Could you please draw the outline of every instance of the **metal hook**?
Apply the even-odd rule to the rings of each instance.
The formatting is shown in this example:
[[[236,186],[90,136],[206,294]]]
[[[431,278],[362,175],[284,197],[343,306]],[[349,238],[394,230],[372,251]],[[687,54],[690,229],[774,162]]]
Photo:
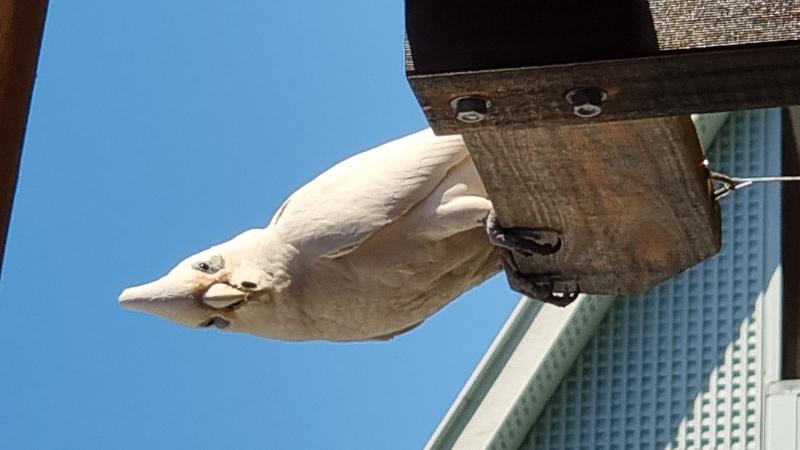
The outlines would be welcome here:
[[[723,198],[733,191],[743,189],[756,183],[779,182],[785,182],[800,181],[800,176],[780,176],[758,177],[734,177],[708,170],[710,180],[723,184],[721,188],[714,191],[714,200],[719,200]]]
[[[713,181],[721,183],[722,187],[714,191],[714,200],[718,201],[730,194],[732,191],[741,189],[753,184],[753,180],[736,178],[723,174],[709,170],[709,178]]]

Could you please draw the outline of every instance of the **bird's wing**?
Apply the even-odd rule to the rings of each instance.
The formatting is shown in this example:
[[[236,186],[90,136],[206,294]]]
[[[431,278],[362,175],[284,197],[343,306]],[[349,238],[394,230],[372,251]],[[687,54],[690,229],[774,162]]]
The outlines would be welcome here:
[[[292,194],[275,215],[270,223],[286,240],[306,252],[320,256],[337,257],[350,252],[375,232],[394,221],[428,196],[447,175],[450,170],[469,157],[462,139],[459,135],[438,137],[428,129],[385,144],[354,156],[334,166]]]

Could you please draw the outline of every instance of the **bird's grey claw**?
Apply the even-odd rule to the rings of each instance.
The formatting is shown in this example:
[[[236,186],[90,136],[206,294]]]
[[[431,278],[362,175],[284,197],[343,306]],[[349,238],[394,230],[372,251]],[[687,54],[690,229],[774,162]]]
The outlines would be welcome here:
[[[579,287],[576,282],[576,288],[574,291],[558,293],[552,292],[550,294],[546,299],[539,299],[546,302],[551,303],[557,306],[564,307],[576,300],[580,293],[579,291]]]
[[[523,245],[518,245],[511,250],[526,256],[539,255],[550,255],[557,252],[561,248],[562,244],[560,233],[556,230],[545,228],[511,228],[506,230],[506,233],[514,236],[513,241]]]
[[[556,253],[562,247],[562,242],[559,231],[551,228],[531,228],[517,227],[505,228],[499,223],[495,211],[491,210],[486,221],[486,229],[491,243],[496,246],[506,249],[523,256],[544,255],[550,255]]]
[[[525,274],[520,271],[513,259],[513,257],[509,252],[504,259],[504,267],[510,288],[528,297],[532,298],[561,307],[567,306],[579,297],[580,287],[576,280],[560,279],[554,276],[545,274]],[[556,291],[556,282],[561,286],[562,290]]]
[[[573,290],[561,292],[555,292],[553,281],[542,281],[538,280],[539,276],[532,276],[533,280],[529,279],[523,274],[517,274],[524,279],[512,283],[511,275],[509,275],[509,284],[512,289],[524,295],[544,302],[553,304],[557,306],[564,307],[576,300],[580,293],[580,288],[575,281]]]

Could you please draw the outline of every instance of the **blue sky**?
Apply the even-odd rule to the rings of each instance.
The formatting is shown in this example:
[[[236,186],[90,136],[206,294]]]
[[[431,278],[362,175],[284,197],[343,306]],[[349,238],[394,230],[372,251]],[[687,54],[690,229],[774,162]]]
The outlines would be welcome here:
[[[389,342],[361,344],[287,343],[216,331],[186,329],[156,317],[124,311],[115,301],[122,288],[158,277],[181,258],[252,227],[263,226],[283,200],[306,181],[348,155],[427,126],[403,75],[403,1],[120,1],[51,1],[0,289],[0,441],[5,449],[103,448],[406,449],[423,445],[520,297],[508,289],[502,276],[467,294],[413,332]]]

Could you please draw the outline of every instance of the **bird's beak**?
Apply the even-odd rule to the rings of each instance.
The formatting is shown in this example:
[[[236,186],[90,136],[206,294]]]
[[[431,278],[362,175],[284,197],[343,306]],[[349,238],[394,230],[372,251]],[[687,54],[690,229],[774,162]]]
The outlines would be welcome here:
[[[203,303],[215,309],[225,308],[233,305],[245,299],[247,293],[231,286],[227,284],[213,284],[202,297]]]
[[[119,302],[124,308],[135,311],[144,312],[170,317],[179,309],[186,309],[190,304],[196,303],[197,293],[196,295],[197,285],[190,280],[184,280],[168,275],[149,283],[126,289],[120,295]]]
[[[155,281],[139,286],[129,288],[124,290],[119,297],[120,304],[126,309],[154,314],[190,327],[206,327],[210,324],[215,324],[221,328],[230,324],[230,319],[226,314],[231,312],[225,309],[246,299],[247,293],[226,284],[216,283],[207,288],[208,284],[198,281],[196,277],[188,276],[181,271],[174,271]]]

